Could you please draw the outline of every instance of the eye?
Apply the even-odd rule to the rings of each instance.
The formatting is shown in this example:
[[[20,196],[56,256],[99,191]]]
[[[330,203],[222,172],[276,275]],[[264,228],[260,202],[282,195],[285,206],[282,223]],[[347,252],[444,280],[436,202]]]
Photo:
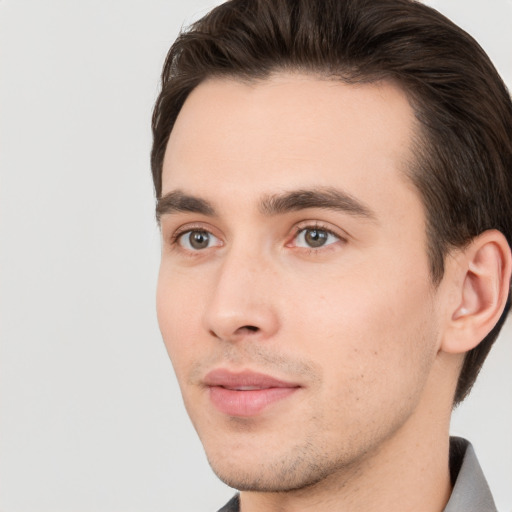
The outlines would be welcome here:
[[[204,230],[190,230],[180,234],[177,238],[177,243],[183,248],[190,251],[196,251],[203,250],[216,245],[219,245],[220,243],[219,239],[209,232]]]
[[[333,244],[340,240],[338,236],[328,230],[315,227],[308,227],[300,230],[296,236],[295,241],[295,247],[311,248],[314,249]]]

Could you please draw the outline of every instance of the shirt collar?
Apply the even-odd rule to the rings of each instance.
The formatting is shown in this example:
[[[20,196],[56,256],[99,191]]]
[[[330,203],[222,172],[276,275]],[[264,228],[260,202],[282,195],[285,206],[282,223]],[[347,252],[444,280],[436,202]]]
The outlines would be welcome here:
[[[453,436],[450,441],[450,467],[454,484],[451,496],[443,512],[497,512],[495,504],[490,490],[481,468],[476,457],[473,447],[467,440]]]

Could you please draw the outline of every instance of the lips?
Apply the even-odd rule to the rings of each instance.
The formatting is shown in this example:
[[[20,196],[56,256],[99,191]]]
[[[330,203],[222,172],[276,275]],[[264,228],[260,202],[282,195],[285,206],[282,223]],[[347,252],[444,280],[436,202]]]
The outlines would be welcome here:
[[[248,417],[260,414],[268,407],[290,396],[300,389],[300,385],[280,380],[265,374],[247,371],[236,373],[221,369],[211,371],[205,376],[204,383],[209,389],[210,399],[215,407],[221,412],[231,416]]]

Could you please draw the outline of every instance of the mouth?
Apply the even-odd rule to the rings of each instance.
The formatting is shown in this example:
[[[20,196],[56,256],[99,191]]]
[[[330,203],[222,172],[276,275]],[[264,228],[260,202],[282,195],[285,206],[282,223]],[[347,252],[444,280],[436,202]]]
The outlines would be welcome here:
[[[249,371],[237,373],[222,369],[216,369],[207,374],[204,380],[204,384],[209,390],[209,397],[212,403],[220,412],[230,416],[245,417],[256,416],[272,405],[289,397],[301,388],[299,384],[280,380],[268,375]]]

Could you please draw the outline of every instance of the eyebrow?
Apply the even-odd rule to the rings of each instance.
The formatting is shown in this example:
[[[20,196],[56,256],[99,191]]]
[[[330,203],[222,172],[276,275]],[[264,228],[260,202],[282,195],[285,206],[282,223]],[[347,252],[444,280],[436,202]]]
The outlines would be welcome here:
[[[301,189],[280,194],[274,194],[267,197],[262,200],[259,207],[261,212],[266,215],[276,215],[288,212],[311,208],[325,209],[339,211],[355,216],[365,218],[372,220],[376,220],[376,215],[369,207],[349,194],[339,189],[328,187],[311,189]]]
[[[204,199],[186,194],[181,191],[177,190],[164,195],[157,200],[156,211],[156,218],[159,223],[161,215],[182,212],[198,213],[208,216],[216,216],[215,211],[211,203]]]
[[[327,187],[310,189],[302,189],[266,196],[259,202],[259,211],[266,216],[273,216],[295,211],[312,208],[340,211],[354,216],[376,221],[376,215],[369,207],[349,194],[339,189]],[[205,199],[187,194],[179,190],[168,193],[158,199],[156,207],[156,216],[158,223],[162,215],[183,212],[200,214],[212,217],[217,215],[212,203]]]

